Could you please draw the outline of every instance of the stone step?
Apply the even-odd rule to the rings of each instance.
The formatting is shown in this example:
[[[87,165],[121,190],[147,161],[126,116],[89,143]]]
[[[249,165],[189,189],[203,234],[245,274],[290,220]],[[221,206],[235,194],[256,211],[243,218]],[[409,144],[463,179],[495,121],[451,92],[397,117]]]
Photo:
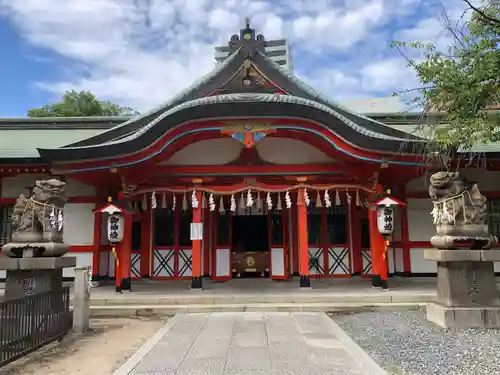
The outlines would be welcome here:
[[[261,304],[312,304],[316,303],[331,304],[370,303],[374,304],[385,303],[413,303],[430,302],[435,301],[436,297],[435,293],[397,293],[385,292],[374,294],[314,294],[306,292],[305,293],[290,295],[230,295],[226,296],[202,295],[204,292],[187,292],[186,295],[169,296],[164,294],[158,295],[134,295],[130,293],[118,294],[116,296],[96,297],[91,297],[91,306],[143,306],[188,305],[230,305]]]
[[[424,306],[426,304],[416,302],[414,303],[311,303],[271,303],[259,304],[255,303],[243,304],[220,304],[206,305],[202,304],[180,305],[129,305],[91,306],[91,316],[95,318],[115,317],[152,316],[156,315],[161,316],[172,315],[178,313],[230,312],[338,312],[351,312],[382,309],[391,309],[391,310],[412,308]]]

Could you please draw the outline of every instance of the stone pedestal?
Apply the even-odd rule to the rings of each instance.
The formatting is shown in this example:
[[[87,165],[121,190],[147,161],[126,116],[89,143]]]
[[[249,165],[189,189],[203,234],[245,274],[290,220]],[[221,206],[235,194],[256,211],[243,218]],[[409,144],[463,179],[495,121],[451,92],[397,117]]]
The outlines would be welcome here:
[[[62,287],[62,274],[63,268],[76,267],[76,257],[59,257],[51,258],[47,257],[45,258],[0,258],[0,270],[7,270],[5,290],[5,299],[9,299],[20,298],[25,296],[57,289]]]
[[[500,250],[448,250],[428,249],[424,251],[425,259],[437,261],[438,268],[437,289],[437,301],[427,305],[427,319],[445,328],[500,328],[500,305],[499,294],[496,287],[493,261],[500,261]]]

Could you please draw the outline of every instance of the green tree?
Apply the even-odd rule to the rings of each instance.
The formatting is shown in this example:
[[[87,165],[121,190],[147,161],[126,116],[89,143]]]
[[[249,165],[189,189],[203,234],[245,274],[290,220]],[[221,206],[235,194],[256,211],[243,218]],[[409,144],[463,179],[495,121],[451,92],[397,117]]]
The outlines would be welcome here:
[[[478,143],[483,144],[500,140],[500,48],[500,2],[492,1],[480,8],[473,6],[469,0],[463,0],[473,12],[469,20],[453,23],[446,17],[444,26],[453,38],[454,42],[446,51],[439,51],[435,45],[418,42],[394,42],[393,44],[406,58],[410,67],[414,69],[423,87],[405,91],[414,94],[413,102],[426,110],[445,113],[447,125],[437,129],[435,133],[438,146],[445,150],[469,149]],[[410,59],[405,52],[405,46],[422,53],[423,59]]]
[[[67,91],[64,94],[60,102],[52,104],[39,108],[28,110],[28,117],[78,117],[101,116],[129,116],[138,115],[137,111],[129,107],[123,107],[109,101],[99,101],[94,95],[87,91],[75,92],[77,91]]]

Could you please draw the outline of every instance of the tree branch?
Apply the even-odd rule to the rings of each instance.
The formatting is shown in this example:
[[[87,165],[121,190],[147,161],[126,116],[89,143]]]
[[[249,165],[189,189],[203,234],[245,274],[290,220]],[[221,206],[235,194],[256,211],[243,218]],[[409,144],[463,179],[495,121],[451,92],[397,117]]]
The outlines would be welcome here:
[[[470,0],[461,0],[464,2],[474,11],[478,13],[482,18],[496,25],[500,25],[500,20],[490,16],[480,9],[473,5],[472,5]]]

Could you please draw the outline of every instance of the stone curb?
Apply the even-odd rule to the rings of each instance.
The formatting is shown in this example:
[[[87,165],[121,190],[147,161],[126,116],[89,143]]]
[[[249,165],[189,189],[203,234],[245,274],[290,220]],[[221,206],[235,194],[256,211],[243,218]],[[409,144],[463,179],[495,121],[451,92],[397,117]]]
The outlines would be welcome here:
[[[347,311],[354,311],[393,310],[424,307],[426,303],[401,303],[379,304],[284,304],[236,304],[202,305],[127,305],[93,306],[90,307],[90,313],[92,317],[121,317],[163,315],[173,315],[177,313],[197,313],[220,312],[324,312]]]
[[[360,363],[364,370],[371,375],[388,375],[388,373],[377,364],[370,355],[366,352],[353,340],[348,336],[345,332],[332,318],[325,314],[325,316],[330,322],[333,330],[338,339],[346,348],[353,359]]]
[[[137,365],[158,343],[179,321],[179,315],[176,315],[169,319],[167,323],[148,340],[124,363],[111,375],[126,375],[130,374]]]

